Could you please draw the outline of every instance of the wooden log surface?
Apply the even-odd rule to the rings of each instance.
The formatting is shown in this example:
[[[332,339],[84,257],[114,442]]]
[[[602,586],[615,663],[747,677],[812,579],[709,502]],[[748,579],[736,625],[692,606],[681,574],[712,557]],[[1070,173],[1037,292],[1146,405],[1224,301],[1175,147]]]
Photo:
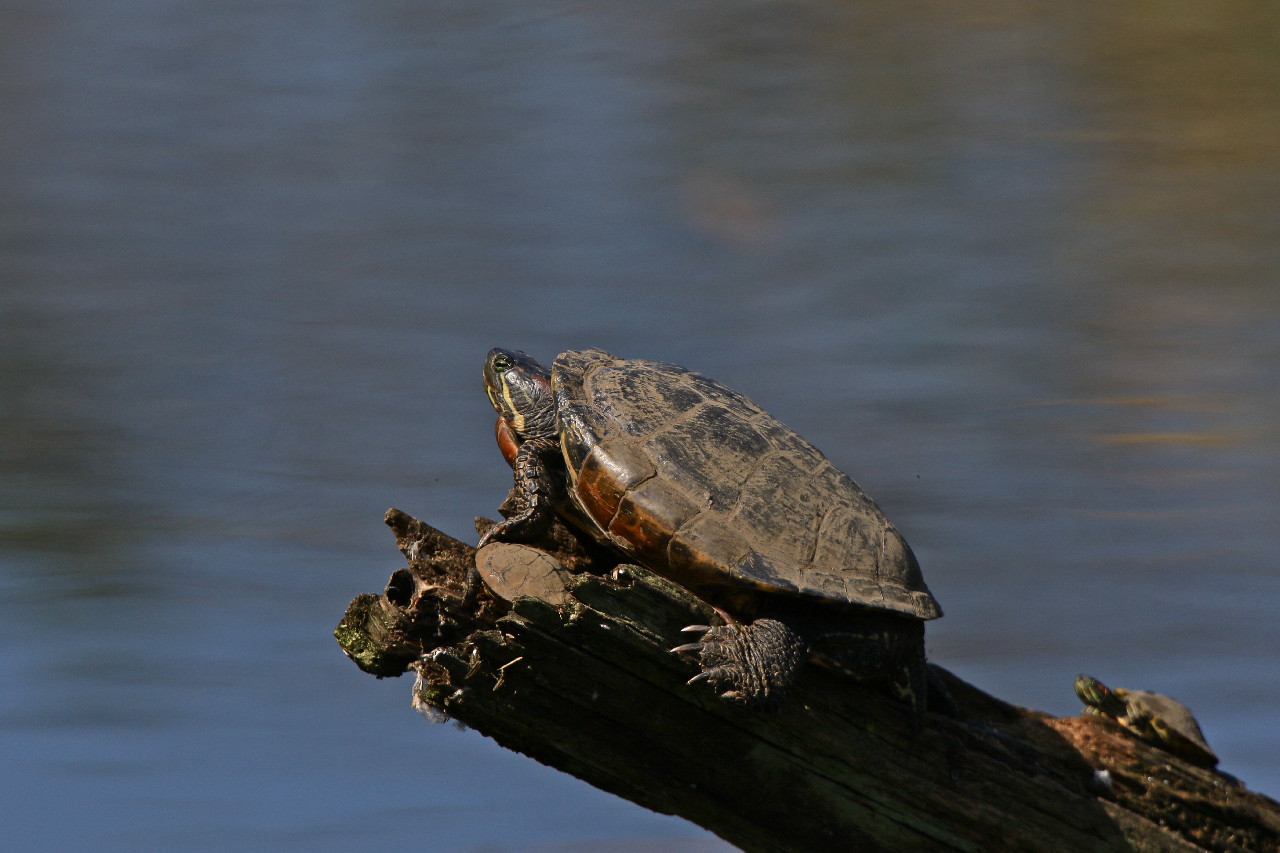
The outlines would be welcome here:
[[[906,712],[880,693],[808,666],[783,706],[766,712],[748,711],[720,700],[706,684],[685,685],[697,667],[668,650],[683,641],[680,628],[716,619],[711,608],[674,584],[589,545],[559,525],[541,548],[496,544],[480,552],[393,508],[386,517],[408,566],[393,573],[383,593],[357,595],[334,633],[342,649],[364,670],[381,678],[416,671],[414,703],[433,714],[451,717],[513,749],[658,812],[684,816],[746,851],[1280,851],[1280,805],[1222,773],[1191,765],[1095,715],[1059,718],[1002,702],[935,666],[962,710],[959,720],[930,713],[923,732],[913,732]],[[483,587],[467,582],[477,564],[486,578]]]

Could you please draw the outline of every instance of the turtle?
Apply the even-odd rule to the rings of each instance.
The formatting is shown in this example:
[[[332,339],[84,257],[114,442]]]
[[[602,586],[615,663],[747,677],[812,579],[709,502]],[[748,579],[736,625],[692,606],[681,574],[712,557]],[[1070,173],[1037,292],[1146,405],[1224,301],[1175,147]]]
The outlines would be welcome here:
[[[479,543],[535,541],[556,512],[652,571],[688,589],[718,610],[724,624],[688,626],[697,639],[671,651],[696,657],[702,670],[689,681],[707,680],[724,700],[753,708],[773,707],[784,699],[802,665],[809,661],[855,679],[884,682],[909,708],[917,730],[922,724],[932,678],[937,709],[949,712],[954,707],[924,658],[924,622],[943,615],[907,542],[867,494],[811,444],[746,397],[699,373],[660,361],[618,358],[600,349],[562,352],[548,369],[524,352],[495,348],[488,353],[483,371],[487,395],[497,413],[497,443],[513,469],[515,510],[484,534]]]
[[[1110,688],[1088,675],[1080,674],[1075,678],[1074,687],[1075,693],[1085,704],[1083,712],[1113,719],[1142,740],[1166,750],[1195,765],[1211,768],[1218,764],[1218,759],[1207,743],[1195,718],[1185,705],[1165,695],[1146,691]]]

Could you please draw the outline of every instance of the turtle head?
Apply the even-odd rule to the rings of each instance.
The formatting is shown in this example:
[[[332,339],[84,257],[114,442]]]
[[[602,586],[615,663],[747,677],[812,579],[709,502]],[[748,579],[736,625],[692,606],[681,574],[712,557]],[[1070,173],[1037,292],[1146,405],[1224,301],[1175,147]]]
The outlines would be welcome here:
[[[490,351],[485,362],[483,372],[486,393],[495,410],[520,440],[554,435],[556,427],[556,411],[549,370],[525,353],[496,348]]]
[[[1089,676],[1082,674],[1077,676],[1073,686],[1077,695],[1087,706],[1104,715],[1118,718],[1126,713],[1126,704],[1124,700],[1104,684]]]

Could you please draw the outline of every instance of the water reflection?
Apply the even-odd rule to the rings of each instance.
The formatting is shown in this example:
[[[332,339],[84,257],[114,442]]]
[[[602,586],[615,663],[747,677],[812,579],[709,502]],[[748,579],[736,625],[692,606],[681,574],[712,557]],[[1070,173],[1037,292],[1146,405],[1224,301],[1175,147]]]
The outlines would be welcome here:
[[[379,586],[397,557],[378,520],[387,505],[402,506],[460,535],[503,494],[508,476],[493,450],[478,366],[490,345],[517,346],[543,357],[583,344],[689,364],[755,397],[850,470],[909,535],[949,616],[930,631],[932,655],[999,696],[1059,713],[1074,712],[1074,673],[1174,694],[1196,710],[1226,769],[1273,796],[1280,788],[1274,681],[1278,438],[1280,111],[1277,34],[1264,6],[1181,5],[1153,16],[1139,3],[1079,10],[1014,5],[755,3],[485,7],[443,2],[194,7],[92,2],[64,8],[19,3],[6,18],[0,94],[0,569],[4,731],[14,745],[9,834],[56,847],[203,849],[421,843],[425,819],[438,849],[513,849],[627,838],[705,844],[693,827],[645,813],[446,727],[424,728],[407,708],[407,685],[373,683],[340,658],[327,635],[350,595]],[[48,820],[66,801],[81,803],[77,821]]]

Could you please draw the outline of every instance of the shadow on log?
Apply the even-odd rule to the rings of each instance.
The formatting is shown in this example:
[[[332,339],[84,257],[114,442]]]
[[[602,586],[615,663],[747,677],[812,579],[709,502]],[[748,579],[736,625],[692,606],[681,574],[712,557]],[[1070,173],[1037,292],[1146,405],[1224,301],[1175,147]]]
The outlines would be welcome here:
[[[807,666],[789,699],[777,711],[751,712],[721,701],[706,684],[685,685],[697,668],[667,650],[681,642],[680,628],[716,618],[709,607],[679,587],[555,528],[543,550],[495,543],[481,553],[394,508],[385,516],[409,565],[393,573],[384,593],[357,595],[334,633],[342,649],[365,671],[382,678],[417,670],[413,704],[433,715],[455,718],[503,745],[658,812],[680,815],[747,851],[1224,851],[1280,850],[1280,805],[1220,773],[1185,763],[1098,716],[1059,718],[1002,702],[935,666],[962,710],[962,721],[929,713],[924,732],[913,733],[907,713],[881,694]],[[477,566],[486,584],[469,583]],[[493,522],[476,519],[480,532]]]

